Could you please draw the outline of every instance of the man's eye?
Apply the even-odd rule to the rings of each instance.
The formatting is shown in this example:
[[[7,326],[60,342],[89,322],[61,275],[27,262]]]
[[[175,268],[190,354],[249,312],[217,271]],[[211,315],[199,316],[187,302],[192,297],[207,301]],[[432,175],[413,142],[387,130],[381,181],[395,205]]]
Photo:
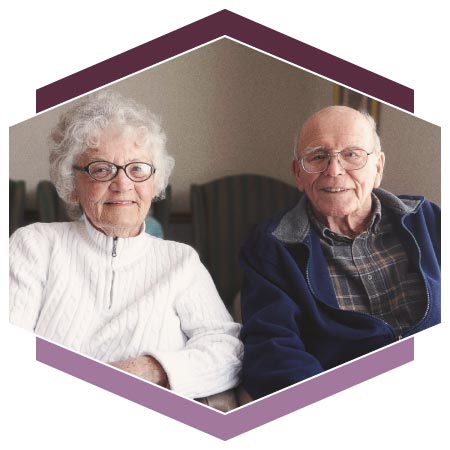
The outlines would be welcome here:
[[[327,154],[319,153],[321,154],[316,154],[312,155],[307,159],[310,161],[322,161],[326,159],[327,159],[328,155]]]
[[[355,150],[351,150],[349,151],[348,151],[343,154],[344,158],[349,159],[357,159],[361,157],[361,152]]]

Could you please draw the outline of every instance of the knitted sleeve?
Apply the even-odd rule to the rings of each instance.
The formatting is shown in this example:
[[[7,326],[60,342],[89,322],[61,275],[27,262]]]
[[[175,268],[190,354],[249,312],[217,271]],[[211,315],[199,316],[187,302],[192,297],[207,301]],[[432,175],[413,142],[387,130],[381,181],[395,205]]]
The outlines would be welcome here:
[[[32,225],[18,229],[10,238],[10,322],[34,332],[42,305],[43,291],[44,293],[49,255],[48,242],[37,229],[36,226]]]
[[[180,320],[181,328],[188,339],[185,348],[179,351],[171,352],[156,351],[152,354],[163,366],[168,376],[171,389],[190,398],[196,398],[208,396],[235,387],[239,382],[243,347],[239,337],[240,325],[233,321],[218,294],[210,275],[200,261],[196,253],[192,252],[184,269],[185,274],[184,278],[185,282],[175,303],[176,311]]]

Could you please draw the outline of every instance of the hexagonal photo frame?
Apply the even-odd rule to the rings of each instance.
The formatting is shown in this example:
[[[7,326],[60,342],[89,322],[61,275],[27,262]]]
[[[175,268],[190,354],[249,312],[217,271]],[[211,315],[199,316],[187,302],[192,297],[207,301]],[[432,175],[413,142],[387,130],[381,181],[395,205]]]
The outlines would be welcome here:
[[[281,34],[229,11],[223,10],[129,51],[37,90],[36,97],[36,111],[41,112],[101,87],[137,73],[221,38],[226,37],[290,64],[333,81],[410,112],[414,111],[414,95],[411,89],[394,82]],[[131,400],[219,438],[226,440],[296,410],[413,360],[414,356],[414,338],[409,338],[335,368],[264,398],[250,403],[227,413],[223,413],[122,372],[41,338],[36,337],[36,356],[37,360]]]

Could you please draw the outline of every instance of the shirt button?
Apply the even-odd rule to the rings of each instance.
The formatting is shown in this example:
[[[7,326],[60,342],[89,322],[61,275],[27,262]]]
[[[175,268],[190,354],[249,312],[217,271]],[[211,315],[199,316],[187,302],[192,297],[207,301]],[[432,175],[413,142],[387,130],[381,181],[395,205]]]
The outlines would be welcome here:
[[[368,275],[367,279],[370,281],[372,280],[372,275]]]

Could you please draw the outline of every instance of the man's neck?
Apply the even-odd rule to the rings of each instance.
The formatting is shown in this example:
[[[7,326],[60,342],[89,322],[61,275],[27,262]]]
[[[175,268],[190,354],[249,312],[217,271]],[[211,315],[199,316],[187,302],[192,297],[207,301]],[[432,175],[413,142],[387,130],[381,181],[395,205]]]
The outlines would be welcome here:
[[[331,232],[338,234],[354,239],[366,230],[371,222],[373,221],[373,213],[371,207],[366,211],[359,211],[353,214],[341,217],[327,216],[320,215],[314,208],[311,208],[313,213],[317,220],[328,228]]]

